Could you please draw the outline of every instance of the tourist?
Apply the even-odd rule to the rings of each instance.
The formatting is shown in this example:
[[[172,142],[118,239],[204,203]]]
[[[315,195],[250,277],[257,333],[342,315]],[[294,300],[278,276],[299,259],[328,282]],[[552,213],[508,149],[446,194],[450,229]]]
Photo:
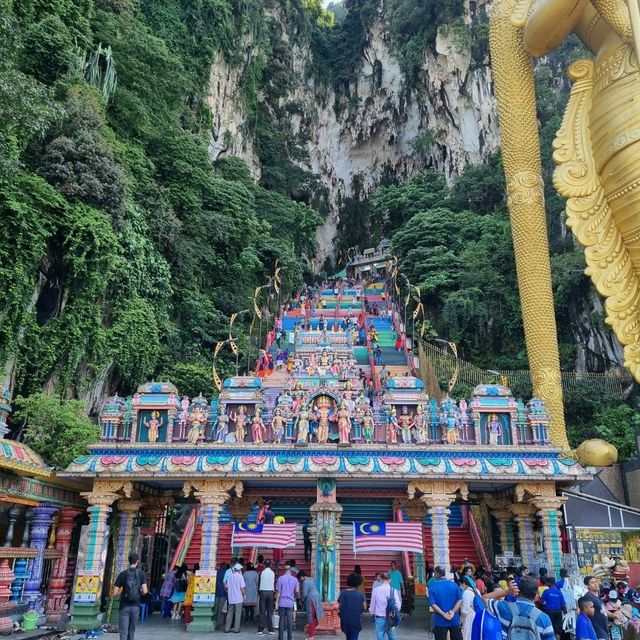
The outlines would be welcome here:
[[[376,636],[376,640],[384,640],[385,636],[390,640],[396,640],[396,627],[388,624],[387,615],[387,602],[390,597],[394,597],[396,604],[397,610],[400,611],[402,603],[399,591],[391,588],[389,572],[381,575],[382,584],[372,591],[371,601],[369,607],[369,612],[374,618]],[[358,574],[351,574],[352,576]]]
[[[258,573],[250,561],[246,565],[243,577],[245,582],[245,591],[243,603],[245,623],[254,623],[255,619],[255,611],[258,604],[258,581],[259,577]]]
[[[172,620],[180,620],[182,616],[182,610],[188,585],[188,577],[189,577],[186,565],[181,565],[176,572],[176,577],[174,589],[174,592],[171,598],[173,605],[172,616]]]
[[[297,579],[292,575],[290,566],[286,563],[285,568],[285,572],[278,580],[276,586],[275,604],[278,609],[279,617],[279,625],[278,636],[279,640],[283,640],[285,629],[287,633],[287,640],[292,640],[293,626],[293,613],[296,600],[299,595],[299,584]]]
[[[382,363],[382,351],[379,345],[377,343],[374,349],[375,365],[379,367]]]
[[[135,630],[140,608],[141,597],[148,592],[145,573],[139,567],[138,553],[130,553],[128,557],[129,568],[121,572],[117,577],[114,584],[114,595],[120,595],[119,612],[119,632],[120,640],[134,640]]]
[[[276,370],[281,371],[284,365],[284,355],[282,351],[281,351],[279,347],[276,356]]]
[[[304,544],[304,556],[305,562],[309,561],[311,556],[312,551],[312,547],[311,536],[309,530],[309,526],[311,522],[308,517],[302,527],[303,540]]]
[[[463,573],[462,588],[463,589],[461,610],[460,608],[462,628],[462,634],[463,640],[471,640],[473,623],[475,616],[474,602],[476,594],[475,593],[471,586],[472,583],[467,580],[468,573]]]
[[[380,572],[376,572],[374,576],[374,580],[372,584],[372,590],[375,589],[383,584],[381,578],[381,574]]]
[[[227,595],[225,585],[225,577],[230,566],[226,563],[221,563],[216,575],[215,609],[215,629],[224,627],[225,615],[225,610],[227,602]]]
[[[303,571],[298,572],[298,578],[301,584],[300,591],[301,606],[305,610],[307,623],[307,638],[304,640],[312,640],[315,635],[315,630],[319,621],[323,619],[324,615],[322,604],[322,600],[318,591],[314,580]]]
[[[184,604],[184,620],[188,625],[191,621],[191,611],[193,607],[193,603],[195,586],[196,572],[201,568],[197,562],[194,566],[193,571],[188,572],[188,581]]]
[[[397,567],[397,563],[391,560],[389,572],[391,588],[400,592],[402,597],[405,598],[405,591],[404,578],[402,573]]]
[[[560,635],[562,634],[563,620],[563,614],[567,613],[566,604],[562,592],[558,588],[553,577],[546,577],[547,588],[540,597],[540,602],[542,610],[548,615],[552,623],[556,637],[556,640],[560,640]]]
[[[258,584],[259,596],[259,608],[258,635],[263,635],[265,627],[267,628],[269,635],[275,635],[273,627],[274,598],[275,586],[275,575],[271,567],[271,560],[268,559],[264,561],[264,570],[260,572]]]
[[[172,606],[171,599],[174,589],[176,576],[176,572],[175,568],[168,571],[167,572],[161,587],[159,596],[162,603],[162,617],[167,618],[171,616]]]
[[[270,503],[265,503],[264,507],[263,516],[263,524],[273,524],[274,522],[275,515],[271,508]]]
[[[578,605],[579,613],[576,619],[575,634],[575,640],[598,640],[592,621],[595,611],[594,604],[589,598],[581,597],[578,601]]]
[[[347,578],[346,585],[346,589],[342,590],[338,599],[340,624],[342,632],[346,635],[346,640],[358,640],[359,633],[362,629],[361,616],[366,609],[364,596],[358,589],[362,577],[357,574],[352,572]],[[376,576],[380,576],[379,572]]]
[[[608,622],[609,612],[605,612],[602,601],[599,596],[600,592],[600,588],[598,583],[594,576],[585,576],[584,583],[588,591],[583,597],[591,602],[594,608],[594,614],[590,618],[598,640],[608,640],[609,636]]]
[[[556,585],[561,591],[567,586],[569,573],[568,569],[564,568],[560,569],[560,580],[556,581]]]
[[[539,633],[539,640],[555,640],[555,635],[551,621],[547,615],[535,606],[534,601],[537,595],[537,579],[533,576],[522,576],[517,586],[514,580],[510,583],[508,593],[516,597],[515,607],[519,615],[529,618],[536,626]],[[484,600],[488,610],[491,614],[498,618],[501,624],[503,640],[507,640],[509,630],[513,621],[514,609],[512,609],[513,603],[497,598],[503,598],[508,592],[499,588],[484,596]]]
[[[360,576],[361,579],[359,584],[357,588],[365,597],[365,607],[366,605],[366,595],[365,580],[362,574],[361,566],[359,565],[355,565],[353,574],[354,573]]]
[[[225,628],[225,634],[230,632],[233,624],[235,633],[240,633],[240,629],[244,598],[246,591],[245,582],[242,573],[242,564],[235,564],[232,568],[232,572],[225,585],[227,594],[227,608],[228,606]]]
[[[264,558],[263,554],[258,554],[257,559],[257,564],[255,568],[258,573],[260,573],[264,570],[265,566],[264,562]]]
[[[463,601],[463,595],[459,586],[454,582],[445,578],[445,570],[437,565],[434,569],[435,582],[429,587],[429,603],[434,612],[434,630],[435,640],[446,640],[449,633],[449,640],[462,640],[459,611]]]

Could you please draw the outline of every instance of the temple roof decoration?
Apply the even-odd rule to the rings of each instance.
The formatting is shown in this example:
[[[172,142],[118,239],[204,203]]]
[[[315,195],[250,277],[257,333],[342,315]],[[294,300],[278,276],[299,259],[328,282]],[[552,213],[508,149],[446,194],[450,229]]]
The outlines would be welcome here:
[[[11,440],[0,439],[0,468],[8,469],[16,473],[44,477],[50,477],[52,474],[52,468],[46,465],[40,455],[35,452],[28,446]]]

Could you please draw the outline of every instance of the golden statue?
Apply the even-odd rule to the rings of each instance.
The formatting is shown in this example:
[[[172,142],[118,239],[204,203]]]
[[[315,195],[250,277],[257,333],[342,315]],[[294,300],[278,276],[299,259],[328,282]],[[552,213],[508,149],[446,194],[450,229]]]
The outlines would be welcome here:
[[[526,341],[535,396],[543,398],[552,418],[550,435],[554,445],[567,446],[552,293],[535,98],[532,57],[545,56],[573,31],[593,54],[594,60],[580,60],[569,66],[569,77],[575,81],[560,130],[554,143],[556,168],[553,185],[567,200],[567,222],[579,242],[585,246],[587,273],[604,299],[608,322],[625,348],[625,364],[640,381],[640,290],[638,272],[640,265],[640,218],[635,209],[640,201],[640,113],[640,76],[633,41],[639,34],[632,31],[632,22],[640,27],[640,13],[635,0],[590,0],[496,0],[491,14],[490,37],[493,73],[499,112],[504,167]]]

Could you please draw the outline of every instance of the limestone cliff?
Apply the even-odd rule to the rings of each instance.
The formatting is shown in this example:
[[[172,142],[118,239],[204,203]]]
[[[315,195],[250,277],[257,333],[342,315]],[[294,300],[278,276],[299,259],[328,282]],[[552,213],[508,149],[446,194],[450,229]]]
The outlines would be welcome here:
[[[388,31],[387,3],[380,2],[376,15],[368,29],[356,72],[346,87],[329,87],[308,71],[314,56],[310,44],[297,38],[281,8],[272,11],[270,19],[278,23],[279,44],[290,47],[290,92],[268,107],[275,110],[286,103],[298,105],[296,111],[285,113],[292,136],[302,142],[306,157],[298,163],[314,175],[326,196],[326,220],[318,235],[320,250],[317,265],[332,254],[341,201],[353,194],[356,179],[360,195],[370,193],[378,184],[385,173],[401,179],[420,169],[436,167],[450,179],[460,174],[468,163],[480,163],[498,148],[497,121],[491,87],[491,74],[486,54],[474,62],[470,48],[446,24],[439,29],[434,46],[425,49],[417,78],[408,82],[402,71]],[[208,102],[213,115],[210,151],[214,159],[226,154],[239,156],[249,164],[257,180],[261,175],[261,165],[254,148],[253,133],[248,123],[241,85],[244,72],[261,52],[248,40],[243,47],[244,61],[232,68],[220,53],[212,65]],[[485,12],[478,13],[476,3],[466,0],[463,18],[457,30],[486,18]],[[268,96],[262,94],[260,99],[268,102]]]

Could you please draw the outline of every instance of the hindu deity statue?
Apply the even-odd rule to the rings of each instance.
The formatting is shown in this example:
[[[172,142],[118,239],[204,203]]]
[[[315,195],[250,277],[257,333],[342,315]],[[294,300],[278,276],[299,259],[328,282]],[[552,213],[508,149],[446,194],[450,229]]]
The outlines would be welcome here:
[[[339,440],[339,444],[349,444],[350,442],[351,422],[349,409],[345,401],[343,401],[337,413],[337,421]]]
[[[177,440],[180,441],[185,438],[187,425],[188,413],[190,401],[188,396],[184,396],[181,400],[181,409],[178,420],[178,426],[179,430]]]
[[[252,423],[252,437],[253,443],[258,444],[264,444],[265,429],[265,425],[263,420],[261,416],[261,411],[260,407],[256,404],[255,412]]]
[[[216,418],[215,427],[216,429],[214,438],[217,443],[225,443],[228,433],[229,421],[229,417],[226,413],[226,407],[223,403],[219,406],[218,413]]]
[[[411,432],[414,425],[414,421],[412,417],[408,412],[408,406],[403,406],[401,411],[401,415],[398,421],[399,426],[400,426],[402,442],[405,444],[411,443]]]
[[[233,418],[235,425],[235,431],[236,441],[240,443],[244,442],[246,435],[246,428],[248,417],[246,414],[246,407],[243,405],[239,405],[237,412],[235,412]]]
[[[320,365],[326,370],[330,365],[329,356],[326,349],[323,349],[321,353],[320,360]]]
[[[463,434],[463,440],[466,439],[467,428],[468,422],[468,406],[466,401],[464,398],[459,401],[458,405],[460,414],[460,420],[461,430]]]
[[[387,431],[386,438],[388,444],[398,444],[398,431],[399,425],[396,416],[396,409],[392,406],[389,412],[387,422]]]
[[[331,375],[336,377],[339,376],[340,370],[340,361],[338,357],[334,356],[330,369]]]
[[[284,436],[284,430],[285,424],[284,420],[282,416],[282,411],[279,407],[275,409],[273,417],[271,426],[273,435],[273,441],[276,443],[282,443]]]
[[[307,368],[307,375],[310,376],[314,376],[317,372],[317,360],[316,353],[312,352],[310,357],[309,358],[309,362]]]
[[[131,423],[133,415],[133,405],[132,398],[128,397],[124,402],[122,417],[122,440],[128,440],[130,436],[131,430]]]
[[[490,415],[487,421],[487,440],[490,445],[498,445],[502,439],[502,425],[497,415],[498,414],[490,414]]]
[[[303,402],[304,394],[304,390],[301,383],[298,380],[295,384],[292,394],[293,401],[292,406],[292,410],[294,414],[297,414],[301,407]]]
[[[188,421],[190,425],[189,431],[187,437],[187,442],[191,444],[197,444],[199,440],[203,437],[207,416],[207,410],[197,405],[191,412],[188,417]],[[207,406],[205,402],[205,407]]]
[[[306,407],[302,407],[298,414],[294,427],[294,430],[297,429],[297,443],[302,444],[307,444],[309,436],[309,411]]]
[[[346,403],[347,407],[350,412],[353,412],[354,406],[354,402],[353,395],[354,397],[354,392],[351,381],[347,380],[345,384],[344,390],[342,394],[344,403]]]
[[[420,444],[426,444],[428,441],[428,418],[425,412],[422,404],[418,404],[416,408],[416,413],[414,417],[414,429],[416,442]]]
[[[158,439],[159,435],[159,431],[162,426],[162,421],[159,411],[153,410],[155,411],[151,411],[150,418],[143,421],[144,426],[147,427],[148,431],[147,438],[148,436],[148,442],[152,443],[156,443]]]
[[[321,396],[314,406],[314,414],[318,424],[318,431],[317,435],[318,443],[322,444],[327,443],[329,435],[329,426],[331,406],[330,400],[325,396]]]
[[[362,421],[363,429],[363,436],[365,443],[370,444],[373,442],[374,432],[374,421],[371,409],[367,407],[364,414]]]
[[[356,404],[352,419],[353,429],[353,438],[356,443],[362,440],[362,435],[363,421],[365,413],[365,409],[366,405],[362,404]]]

